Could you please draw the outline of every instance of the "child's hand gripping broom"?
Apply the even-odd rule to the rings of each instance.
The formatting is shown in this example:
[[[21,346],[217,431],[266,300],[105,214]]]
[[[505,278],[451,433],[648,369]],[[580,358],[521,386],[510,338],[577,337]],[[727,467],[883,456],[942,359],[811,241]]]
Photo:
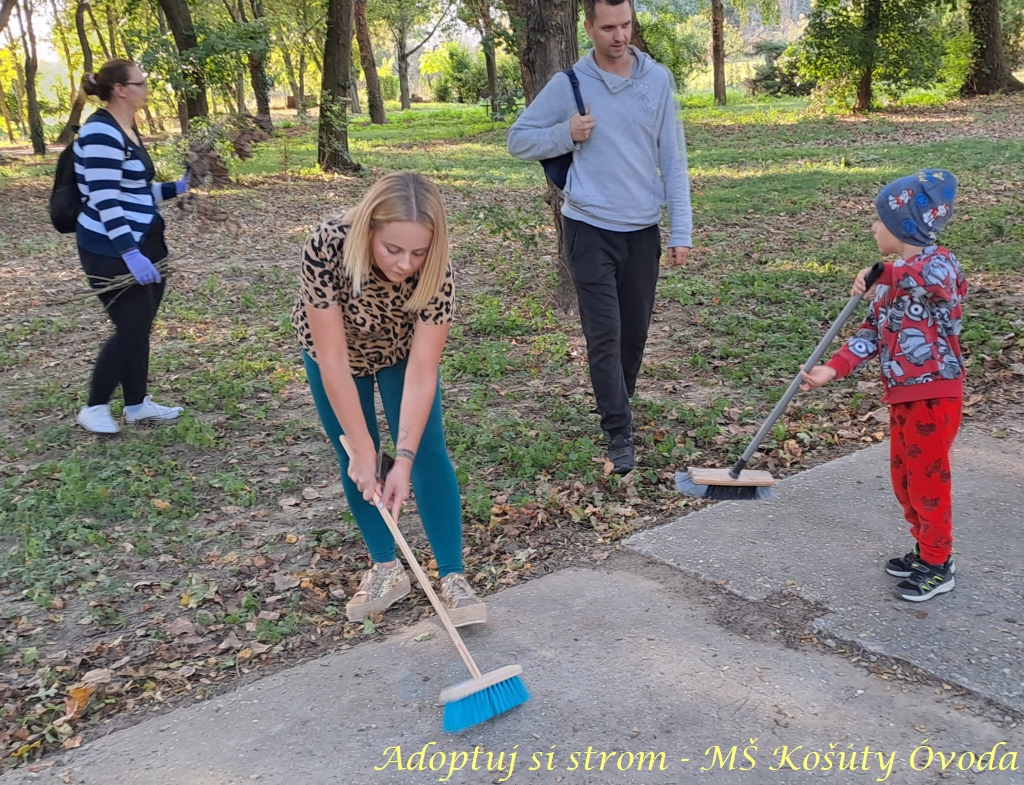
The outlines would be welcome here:
[[[771,487],[776,481],[769,472],[745,470],[747,464],[796,394],[802,381],[802,376],[799,371],[785,393],[737,462],[729,469],[711,469],[690,467],[687,472],[677,472],[675,479],[677,489],[685,495],[716,500],[761,500],[774,498],[776,494]],[[857,308],[863,296],[853,295],[821,341],[803,366],[808,371],[816,365],[849,318]],[[884,271],[884,265],[877,262],[865,278],[865,291],[869,291]]]
[[[526,702],[530,696],[521,678],[522,667],[518,665],[507,666],[484,674],[478,668],[442,604],[393,518],[375,493],[374,502],[417,580],[429,599],[443,625],[471,674],[471,679],[441,692],[440,698],[444,706],[443,728],[445,732],[456,733],[506,712]],[[352,452],[345,436],[341,435],[339,440],[351,460]]]

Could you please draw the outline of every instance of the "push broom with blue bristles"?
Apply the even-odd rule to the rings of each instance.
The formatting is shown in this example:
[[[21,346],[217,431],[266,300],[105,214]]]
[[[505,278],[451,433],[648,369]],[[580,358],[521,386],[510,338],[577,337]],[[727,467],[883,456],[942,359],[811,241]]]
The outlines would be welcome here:
[[[440,700],[444,706],[443,731],[450,733],[457,733],[500,715],[526,702],[530,697],[521,677],[522,666],[512,665],[486,673],[481,673],[448,614],[393,518],[378,496],[374,494],[374,502],[417,580],[427,596],[470,673],[471,679],[441,692]],[[351,450],[346,438],[342,434],[340,441],[351,459]]]
[[[769,471],[745,470],[746,466],[796,394],[802,381],[802,374],[798,372],[787,390],[742,455],[730,469],[697,468],[690,467],[687,472],[676,472],[675,483],[677,488],[683,495],[720,501],[731,500],[765,500],[775,498],[776,494],[773,487],[775,480]],[[832,342],[863,299],[863,295],[852,295],[843,310],[814,350],[803,367],[808,370],[816,366]],[[866,291],[872,288],[884,271],[884,264],[876,263],[865,279]]]

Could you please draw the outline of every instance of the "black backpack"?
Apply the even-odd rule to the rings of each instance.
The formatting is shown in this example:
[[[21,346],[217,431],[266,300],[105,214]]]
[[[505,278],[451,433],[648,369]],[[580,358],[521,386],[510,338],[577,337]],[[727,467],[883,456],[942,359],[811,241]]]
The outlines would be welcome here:
[[[74,138],[60,154],[57,163],[53,187],[49,204],[50,218],[55,229],[62,234],[75,233],[77,224],[77,220],[84,203],[84,199],[79,189],[74,168]],[[76,125],[74,130],[76,139],[79,128]]]
[[[573,158],[572,152],[553,158],[540,161],[547,176],[560,190],[564,190],[568,174]],[[580,92],[579,81],[573,69],[569,68],[562,72],[570,79],[578,111],[581,116],[586,114],[585,106]]]

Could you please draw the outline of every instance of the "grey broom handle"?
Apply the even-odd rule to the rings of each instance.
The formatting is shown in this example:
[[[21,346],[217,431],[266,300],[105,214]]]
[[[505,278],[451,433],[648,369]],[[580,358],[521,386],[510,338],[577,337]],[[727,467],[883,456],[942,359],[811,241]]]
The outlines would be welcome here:
[[[802,381],[802,374],[798,372],[786,392],[776,405],[767,419],[740,458],[729,471],[730,477],[738,479],[740,474],[796,394]],[[816,365],[863,299],[863,295],[853,295],[821,341],[816,347],[804,365],[804,370],[809,370]],[[871,270],[865,278],[866,290],[870,289],[884,272],[884,263],[878,262]]]

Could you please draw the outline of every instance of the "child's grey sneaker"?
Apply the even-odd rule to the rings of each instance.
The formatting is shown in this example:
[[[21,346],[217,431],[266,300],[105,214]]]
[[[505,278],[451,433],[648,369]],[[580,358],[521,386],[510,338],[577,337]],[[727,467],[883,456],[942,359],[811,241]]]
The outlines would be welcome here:
[[[911,576],[914,572],[912,567],[915,562],[921,561],[919,546],[915,544],[914,549],[903,556],[890,559],[885,565],[885,569],[888,574],[894,577],[907,578]],[[951,573],[955,573],[956,569],[955,563],[950,558],[950,569]]]
[[[950,592],[954,589],[955,585],[953,562],[951,558],[943,565],[931,565],[921,561],[915,561],[911,566],[912,574],[908,579],[901,582],[897,587],[897,596],[905,600],[913,602],[927,601],[938,595]]]

